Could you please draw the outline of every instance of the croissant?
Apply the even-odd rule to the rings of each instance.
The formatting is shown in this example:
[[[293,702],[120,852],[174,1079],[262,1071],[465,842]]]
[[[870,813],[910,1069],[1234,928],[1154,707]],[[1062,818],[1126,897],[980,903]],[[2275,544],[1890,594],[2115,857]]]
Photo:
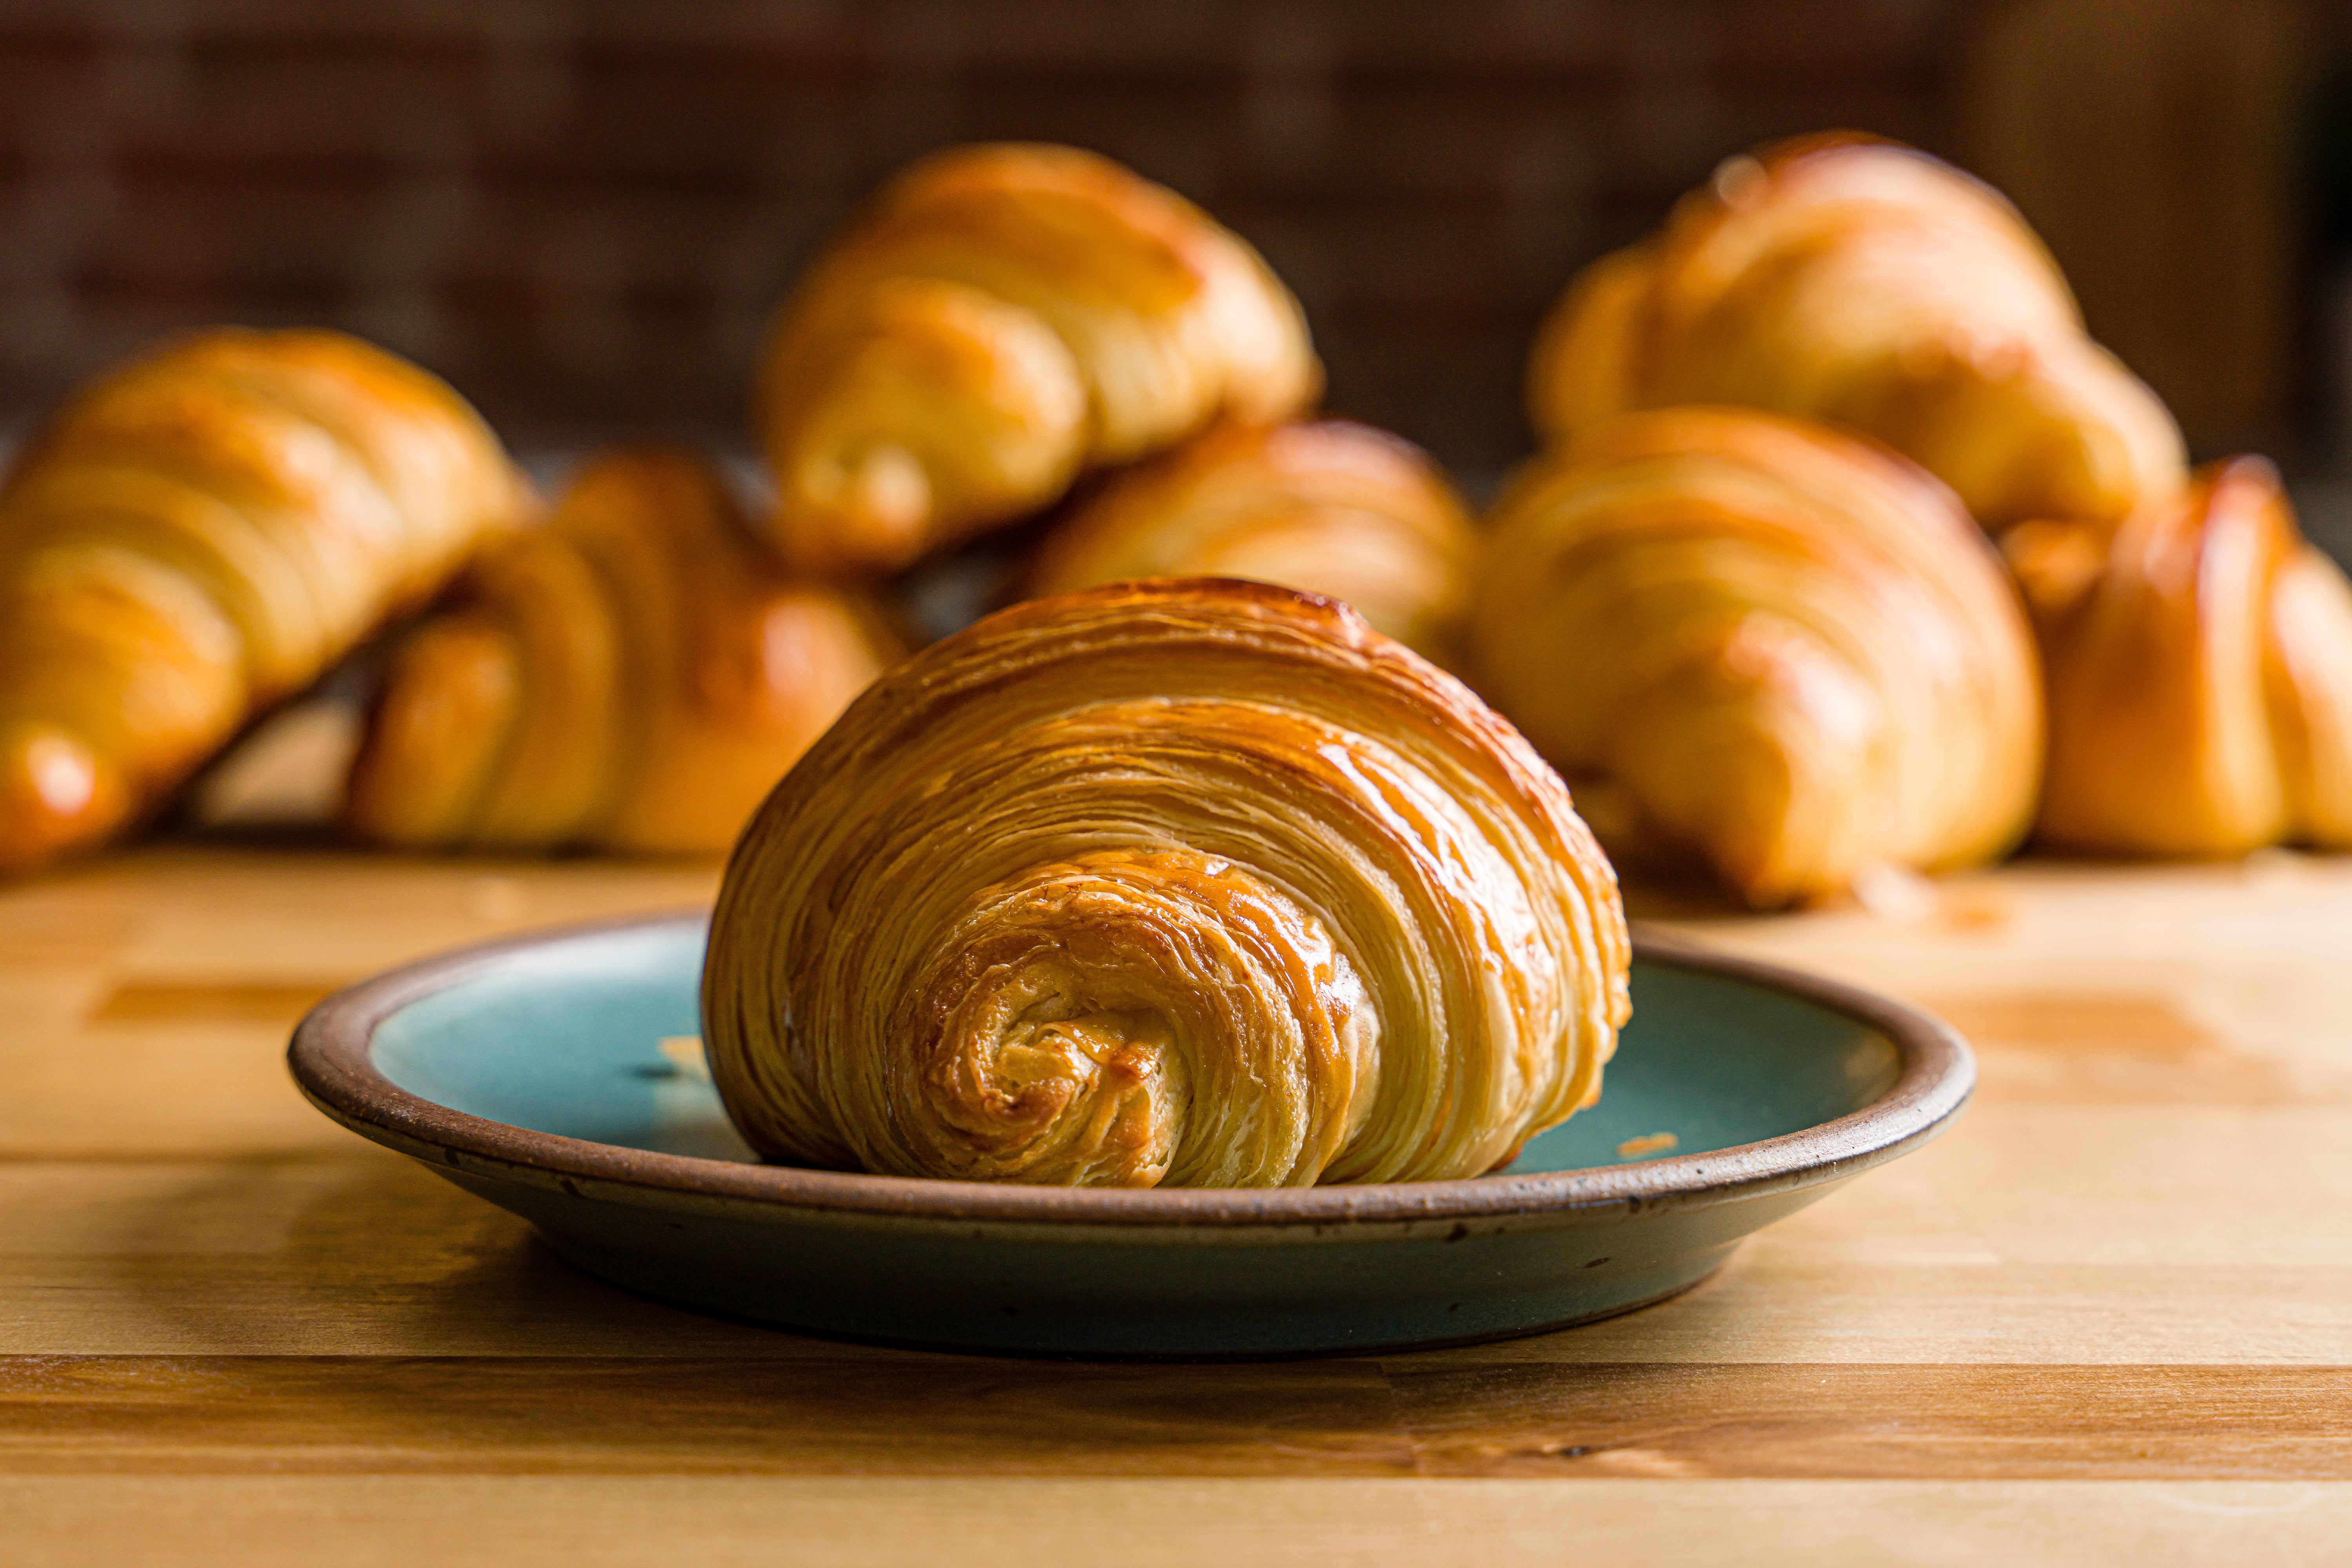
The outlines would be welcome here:
[[[1628,1007],[1628,942],[1614,879],[1555,773],[1465,688],[1332,602],[1259,584],[1158,579],[1030,602],[1000,612],[903,662],[854,703],[760,809],[729,864],[715,913],[703,992],[706,1046],[719,1094],[749,1142],[779,1160],[911,1175],[1061,1184],[1265,1186],[1471,1176],[1508,1161],[1526,1138],[1591,1102]]]
[[[548,849],[576,845],[640,854],[723,854],[761,798],[812,741],[899,650],[872,608],[853,593],[795,579],[768,556],[722,479],[696,457],[651,448],[608,455],[586,463],[571,480],[546,527],[517,534],[478,562],[457,601],[420,626],[393,655],[348,784],[346,824],[359,837],[393,846]]]
[[[824,253],[779,312],[762,353],[756,418],[780,493],[772,526],[787,557],[812,570],[894,570],[967,536],[1051,505],[1084,468],[1127,462],[1180,441],[1221,412],[1261,423],[1297,413],[1318,395],[1322,379],[1298,306],[1251,247],[1181,197],[1102,157],[1066,147],[1012,144],[967,147],[935,154],[899,174]]]
[[[2142,509],[2112,531],[2080,522],[2023,523],[2002,539],[2041,633],[2050,679],[2050,766],[2037,832],[2051,844],[2105,852],[2192,856],[2237,852],[2289,838],[2334,848],[2352,848],[2352,589],[2334,563],[2302,538],[2273,468],[2261,458],[2239,458],[2200,468],[2189,491]]]
[[[1833,893],[1874,864],[1937,868],[1988,859],[2015,843],[2029,825],[2041,765],[2042,702],[2032,635],[1996,552],[1942,484],[1894,453],[1822,427],[1740,409],[1688,407],[1622,416],[1535,459],[1496,502],[1473,606],[1474,658],[1488,695],[1570,778],[1612,854],[1700,860],[1730,889],[1759,908]]]
[[[2112,520],[2185,482],[2182,437],[2156,395],[2085,335],[2076,306],[2055,264],[2013,208],[1993,190],[1916,150],[1847,132],[1788,141],[1727,162],[1648,238],[1593,264],[1575,279],[1539,329],[1528,370],[1530,419],[1548,439],[1559,439],[1617,411],[1692,403],[1740,405],[1853,426],[1888,443],[1943,479],[1987,527],[2055,515]]]
[[[1159,576],[1215,576],[1270,583],[1349,602],[1377,629],[1431,657],[1444,657],[1466,606],[1473,531],[1469,512],[1453,486],[1419,449],[1398,438],[1351,422],[1328,420],[1275,426],[1221,426],[1174,451],[1109,477],[1046,537],[1028,579],[1029,593],[1042,596],[1120,580]]]
[[[152,812],[261,709],[310,683],[387,617],[436,590],[485,531],[507,521],[528,494],[496,438],[456,393],[418,367],[334,332],[216,331],[181,340],[110,374],[72,399],[32,443],[0,488],[0,873],[24,871],[112,837]]]

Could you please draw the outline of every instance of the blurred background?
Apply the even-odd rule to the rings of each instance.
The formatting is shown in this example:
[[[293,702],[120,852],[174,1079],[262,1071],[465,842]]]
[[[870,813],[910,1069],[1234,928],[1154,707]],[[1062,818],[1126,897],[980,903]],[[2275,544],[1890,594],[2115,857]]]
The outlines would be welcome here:
[[[1951,157],[2008,191],[2066,266],[2094,329],[2172,404],[2200,456],[2262,448],[2289,469],[2311,527],[2342,554],[2351,541],[2352,327],[2352,6],[2305,0],[4,0],[0,16],[0,430],[20,430],[74,380],[171,328],[211,321],[334,323],[373,337],[448,375],[521,447],[551,453],[614,436],[659,435],[744,451],[744,385],[764,316],[824,232],[888,170],[936,144],[1006,136],[1070,141],[1107,152],[1203,203],[1257,244],[1303,299],[1330,372],[1332,407],[1406,433],[1482,486],[1528,446],[1517,405],[1522,356],[1537,314],[1579,264],[1647,230],[1721,156],[1769,137],[1840,125],[1891,133]]]

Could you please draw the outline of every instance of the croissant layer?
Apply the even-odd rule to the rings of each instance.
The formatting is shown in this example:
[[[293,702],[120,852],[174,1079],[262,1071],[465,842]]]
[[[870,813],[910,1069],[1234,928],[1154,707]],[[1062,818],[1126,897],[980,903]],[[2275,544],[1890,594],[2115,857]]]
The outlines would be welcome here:
[[[1466,605],[1474,534],[1469,512],[1451,483],[1420,450],[1391,436],[1344,420],[1270,426],[1223,425],[1160,458],[1112,476],[1055,526],[1032,568],[1027,589],[1039,597],[1115,581],[1159,576],[1211,576],[1266,582],[1349,602],[1379,630],[1443,661],[1450,656]]]
[[[2037,831],[2053,845],[2106,852],[2172,855],[2230,854],[2287,839],[2336,848],[2352,847],[2352,589],[2336,565],[2302,538],[2273,468],[2260,458],[2239,458],[2202,468],[2187,493],[2146,507],[2112,531],[2080,522],[2026,523],[2002,541],[2033,607],[2050,675],[2051,768]]]
[[[388,353],[331,332],[217,331],[184,339],[107,375],[72,399],[28,447],[0,489],[0,871],[21,870],[111,837],[156,806],[262,707],[310,683],[386,618],[434,591],[484,534],[510,520],[527,494],[491,432],[446,384]]]
[[[390,844],[544,849],[579,844],[635,853],[722,853],[761,797],[813,739],[898,650],[895,639],[858,595],[795,579],[768,558],[720,476],[694,456],[653,448],[593,458],[572,479],[547,526],[521,533],[484,555],[454,604],[422,626],[394,652],[349,785],[346,821],[362,837]]]
[[[1467,689],[1333,603],[1258,584],[1155,579],[1044,599],[1004,610],[903,663],[861,697],[776,789],[743,836],[723,881],[704,982],[705,1041],[722,1099],[752,1145],[781,1160],[914,1175],[1088,1185],[1268,1185],[1467,1176],[1506,1163],[1528,1137],[1591,1101],[1627,1007],[1627,941],[1613,878],[1555,774]]]
[[[897,177],[824,253],[779,312],[762,355],[757,419],[780,491],[773,526],[781,547],[799,565],[832,570],[894,570],[970,534],[1050,506],[1085,469],[1130,461],[1183,439],[1221,412],[1255,422],[1284,418],[1313,402],[1322,380],[1297,304],[1248,245],[1178,195],[1096,154],[1051,145],[1003,144],[952,149],[921,161]]]
[[[1528,368],[1529,416],[1547,438],[1560,439],[1615,412],[1682,404],[1736,404],[1848,426],[1887,442],[1941,477],[1988,527],[2051,515],[2113,520],[2184,483],[2185,461],[2179,430],[2157,396],[2085,335],[2074,301],[2053,261],[2011,206],[1990,188],[1914,149],[1845,132],[1788,141],[1727,162],[1647,239],[1594,263],[1570,286],[1538,333]]]
[[[1649,858],[1696,858],[1747,901],[1765,907],[1835,892],[1870,865],[1947,868],[1992,858],[2017,841],[2030,820],[2041,761],[2042,700],[2030,632],[1997,555],[1943,485],[1892,452],[1824,428],[1740,409],[1689,407],[1623,416],[1531,462],[1496,503],[1474,607],[1474,663],[1485,690],[1574,782],[1612,850]]]

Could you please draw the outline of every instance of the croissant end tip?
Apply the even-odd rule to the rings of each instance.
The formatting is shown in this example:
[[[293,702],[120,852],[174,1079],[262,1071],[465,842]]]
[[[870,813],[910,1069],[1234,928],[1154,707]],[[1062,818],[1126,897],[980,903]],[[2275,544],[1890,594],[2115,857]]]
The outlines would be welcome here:
[[[126,813],[125,793],[114,773],[80,740],[51,725],[27,724],[0,737],[0,876],[33,871],[81,846],[106,836]]]

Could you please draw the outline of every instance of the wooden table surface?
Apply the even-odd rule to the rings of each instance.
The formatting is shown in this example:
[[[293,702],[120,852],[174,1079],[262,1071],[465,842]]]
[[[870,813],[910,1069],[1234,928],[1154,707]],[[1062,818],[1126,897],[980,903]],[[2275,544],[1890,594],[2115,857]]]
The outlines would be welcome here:
[[[433,950],[535,926],[703,900],[709,868],[413,861],[297,850],[164,844],[0,893],[0,1563],[1644,1563],[1719,1552],[1726,1563],[2352,1563],[2352,864],[2268,854],[2241,866],[2154,868],[2023,863],[1926,897],[1780,918],[1677,921],[1703,939],[1899,992],[1941,1010],[1979,1045],[1983,1086],[1956,1131],[1753,1238],[1718,1277],[1683,1298],[1610,1322],[1539,1338],[1419,1355],[1216,1366],[1041,1363],[849,1347],[707,1320],[630,1298],[570,1270],[509,1216],[331,1125],[299,1099],[280,1059],[289,1026],[325,990]]]

